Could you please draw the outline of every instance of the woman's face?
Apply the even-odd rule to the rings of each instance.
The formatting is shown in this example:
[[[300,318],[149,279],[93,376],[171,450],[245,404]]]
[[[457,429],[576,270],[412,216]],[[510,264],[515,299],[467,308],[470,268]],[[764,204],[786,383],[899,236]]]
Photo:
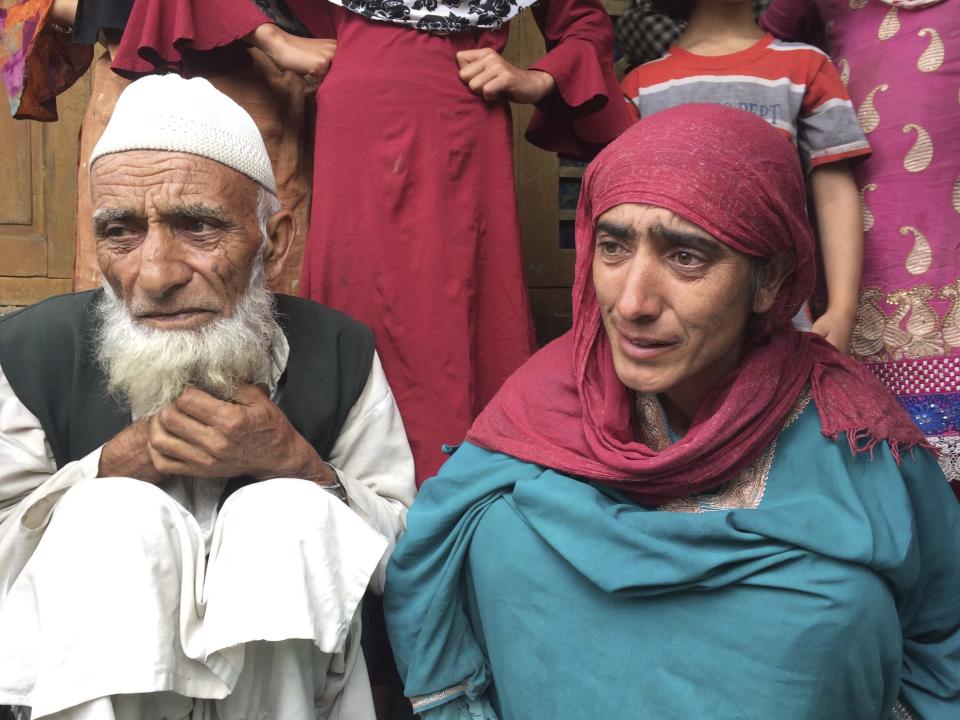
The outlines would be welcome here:
[[[623,384],[636,391],[662,394],[689,418],[712,385],[739,364],[750,310],[761,312],[768,308],[756,308],[751,293],[751,265],[748,257],[713,238],[708,232],[665,209],[646,205],[622,204],[607,211],[597,220],[593,279],[604,325],[611,345],[616,373]]]

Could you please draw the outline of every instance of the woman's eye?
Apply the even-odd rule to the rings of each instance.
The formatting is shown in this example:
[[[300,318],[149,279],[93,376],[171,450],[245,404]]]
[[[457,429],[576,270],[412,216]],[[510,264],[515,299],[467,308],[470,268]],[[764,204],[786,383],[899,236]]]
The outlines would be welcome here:
[[[674,254],[674,258],[677,263],[678,264],[684,267],[692,267],[699,266],[703,262],[701,258],[689,252],[683,251],[679,251]]]
[[[600,254],[607,257],[617,255],[622,249],[619,243],[612,241],[604,241],[602,240],[597,242],[597,249]]]

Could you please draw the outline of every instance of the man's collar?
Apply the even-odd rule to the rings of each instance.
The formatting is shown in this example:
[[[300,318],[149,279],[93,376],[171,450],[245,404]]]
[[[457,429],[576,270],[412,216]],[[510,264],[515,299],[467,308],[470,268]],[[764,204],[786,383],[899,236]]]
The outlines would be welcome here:
[[[275,319],[272,323],[270,350],[272,359],[269,376],[259,381],[266,385],[269,397],[274,400],[280,379],[286,368],[289,356],[289,342]]]

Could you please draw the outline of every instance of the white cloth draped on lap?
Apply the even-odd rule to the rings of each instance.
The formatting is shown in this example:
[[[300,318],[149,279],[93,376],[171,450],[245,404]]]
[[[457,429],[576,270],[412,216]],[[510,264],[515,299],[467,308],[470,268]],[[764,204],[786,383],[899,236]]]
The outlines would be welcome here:
[[[0,694],[0,704],[32,706],[34,719],[73,708],[61,717],[186,717],[197,712],[206,717],[243,717],[228,706],[274,708],[279,718],[372,717],[367,677],[359,646],[359,602],[389,543],[338,499],[310,482],[281,478],[245,486],[227,500],[217,518],[210,555],[206,561],[202,532],[193,516],[168,494],[149,484],[125,478],[89,478],[66,490],[51,507],[28,507],[16,527],[5,532],[9,559],[22,558],[26,564],[6,592],[0,617],[0,673],[8,692]],[[106,695],[158,693],[150,698],[127,697],[114,704]],[[217,700],[216,704],[193,703],[189,698]],[[143,702],[151,703],[157,712],[144,710]],[[188,714],[176,715],[173,709],[182,706]]]

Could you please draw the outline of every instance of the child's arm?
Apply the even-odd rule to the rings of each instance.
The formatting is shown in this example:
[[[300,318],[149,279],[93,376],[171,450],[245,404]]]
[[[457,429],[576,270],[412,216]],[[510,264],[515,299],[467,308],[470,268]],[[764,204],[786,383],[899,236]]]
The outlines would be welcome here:
[[[311,93],[315,91],[317,85],[330,69],[336,48],[337,42],[333,39],[305,38],[290,34],[273,23],[265,22],[244,38],[251,45],[258,48],[267,54],[279,68],[302,75],[307,82],[304,92]]]
[[[815,167],[811,173],[810,181],[818,228],[826,282],[828,303],[826,312],[813,323],[812,330],[825,338],[842,352],[847,352],[855,321],[863,255],[863,239],[860,200],[849,162],[844,160]]]

